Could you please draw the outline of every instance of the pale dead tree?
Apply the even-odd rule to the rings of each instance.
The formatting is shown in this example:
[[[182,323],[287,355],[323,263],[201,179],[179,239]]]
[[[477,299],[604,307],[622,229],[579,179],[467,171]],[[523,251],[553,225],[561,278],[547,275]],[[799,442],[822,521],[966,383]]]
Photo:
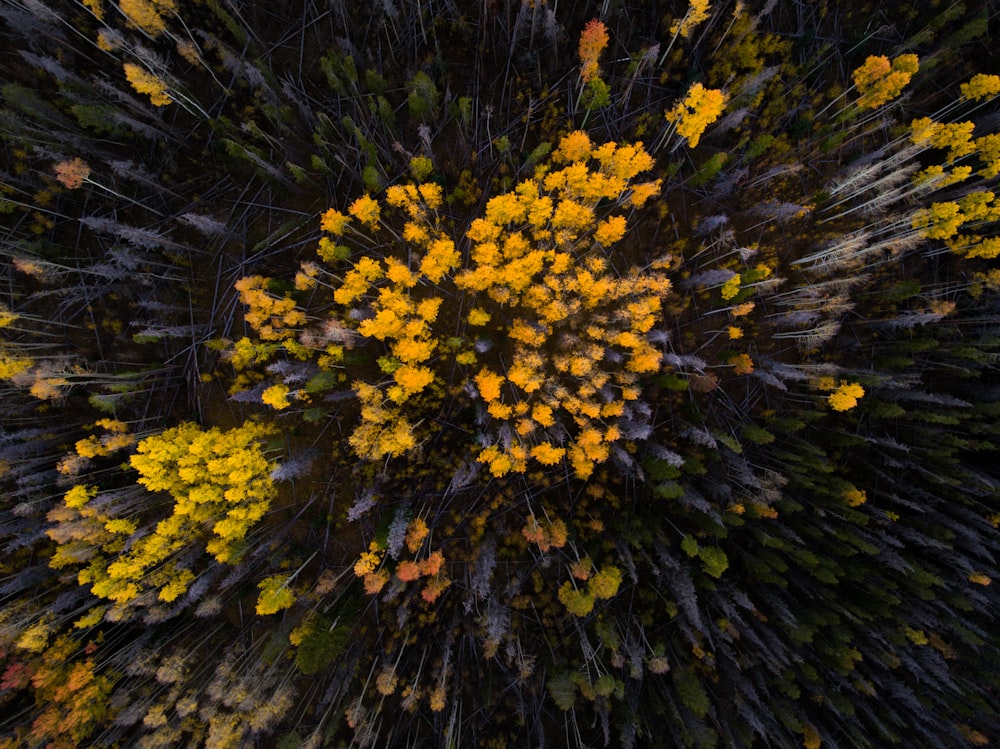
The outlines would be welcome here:
[[[866,230],[862,229],[847,235],[819,250],[809,255],[792,261],[791,265],[816,265],[821,266],[823,270],[833,267],[839,267],[857,260],[861,252],[866,248],[870,235]]]
[[[759,296],[768,295],[772,293],[779,287],[786,283],[787,279],[780,276],[772,276],[772,277],[746,285],[745,288],[754,289]]]
[[[737,274],[733,271],[728,269],[714,269],[695,274],[684,280],[679,284],[682,289],[692,288],[697,286],[711,287],[721,285],[732,278]]]
[[[841,324],[840,320],[831,320],[819,324],[809,329],[794,332],[774,334],[773,338],[786,339],[793,339],[800,348],[805,350],[818,348],[834,338],[840,332]]]
[[[909,218],[897,222],[892,226],[886,226],[884,231],[879,233],[882,238],[876,237],[877,241],[873,242],[861,253],[866,256],[866,265],[871,266],[893,261],[903,254],[928,245],[922,231],[912,228]]]
[[[719,230],[729,223],[729,217],[725,213],[699,218],[695,231],[698,236],[707,236]]]
[[[908,330],[918,326],[922,326],[938,322],[946,317],[951,312],[947,311],[915,311],[902,314],[886,319],[881,320],[873,326],[877,329],[892,330]]]
[[[469,594],[466,599],[464,607],[467,614],[471,612],[477,602],[485,600],[489,597],[491,590],[491,583],[496,563],[496,546],[495,539],[491,536],[486,539],[479,546],[475,563],[470,572],[468,565],[466,569],[469,575]]]
[[[714,132],[717,134],[722,134],[732,130],[740,126],[749,114],[750,110],[746,108],[741,108],[727,114],[716,122],[714,126]]]
[[[857,283],[857,279],[853,278],[837,277],[823,281],[819,281],[771,296],[770,301],[775,304],[785,306],[806,305],[819,302],[839,293],[850,293],[851,288]]]
[[[796,322],[807,324],[813,322],[818,317],[826,317],[844,314],[852,310],[854,305],[849,295],[837,293],[828,296],[818,293],[809,297],[804,293],[798,298],[793,300],[783,299],[778,306],[796,306],[795,311],[788,313],[778,313],[769,317],[779,324],[783,322],[788,323]],[[807,313],[804,315],[798,315],[794,313]]]
[[[762,216],[764,221],[751,227],[748,231],[774,221],[782,223],[807,215],[811,212],[811,207],[795,203],[776,201],[769,201],[750,208],[750,213]]]
[[[71,71],[66,68],[56,59],[46,55],[37,55],[25,50],[20,50],[20,56],[31,66],[44,70],[62,83],[82,84],[83,80]]]
[[[454,471],[454,472],[445,493],[445,498],[472,484],[478,475],[483,464],[477,461],[466,461]]]
[[[660,51],[660,43],[656,43],[645,49],[636,63],[631,76],[622,97],[623,108],[627,108],[627,104],[631,96],[632,90],[639,76],[645,74],[649,71],[651,74]]]
[[[718,443],[712,435],[707,429],[695,427],[690,427],[680,435],[684,437],[694,444],[706,447],[710,449],[717,449]]]
[[[190,226],[198,231],[202,234],[209,237],[216,236],[225,236],[228,232],[228,228],[226,224],[210,216],[189,212],[181,215],[179,218],[182,222]]]
[[[756,369],[750,376],[761,381],[765,384],[782,391],[787,391],[787,387],[783,382],[773,375],[765,370]]]
[[[891,178],[898,174],[899,170],[911,167],[913,157],[923,149],[915,145],[899,150],[886,157],[886,148],[866,155],[851,165],[847,174],[827,186],[826,191],[831,198],[840,196],[841,200],[831,206],[831,208],[866,192],[873,190],[880,184],[879,180],[886,176]]]
[[[831,210],[856,199],[859,195],[874,192],[873,196],[823,219],[820,224],[847,216],[858,211],[869,217],[873,217],[883,213],[889,208],[917,194],[928,190],[928,185],[924,184],[913,185],[912,177],[919,167],[915,164],[909,164],[901,167],[895,171],[878,179],[866,184],[863,190],[859,190],[853,195],[843,198],[831,206],[827,206],[824,210]]]
[[[773,167],[756,179],[750,182],[745,187],[752,188],[760,186],[776,178],[781,177],[790,176],[797,173],[803,169],[801,164],[796,163],[794,164],[784,164]]]
[[[758,366],[766,370],[784,382],[802,382],[824,376],[835,376],[841,373],[841,369],[834,364],[790,364],[770,359],[762,356],[757,362]]]
[[[740,167],[729,171],[714,182],[711,191],[710,195],[712,199],[719,199],[730,195],[743,181],[750,173],[750,169],[745,167]]]
[[[767,319],[777,327],[788,328],[797,328],[814,324],[821,316],[820,311],[815,309],[797,309],[786,312],[774,313],[767,315]]]
[[[161,233],[151,229],[127,225],[115,220],[96,216],[88,216],[80,219],[80,223],[97,233],[110,234],[123,241],[127,242],[137,248],[149,250],[165,248],[176,249],[187,249],[185,245],[173,241]]]
[[[408,505],[398,507],[390,524],[387,536],[387,549],[389,557],[393,559],[399,559],[402,550],[405,543],[407,530],[412,514]]]
[[[760,91],[761,87],[775,76],[781,71],[781,66],[776,65],[763,68],[757,73],[745,80],[740,88],[734,95],[750,97],[755,95]]]

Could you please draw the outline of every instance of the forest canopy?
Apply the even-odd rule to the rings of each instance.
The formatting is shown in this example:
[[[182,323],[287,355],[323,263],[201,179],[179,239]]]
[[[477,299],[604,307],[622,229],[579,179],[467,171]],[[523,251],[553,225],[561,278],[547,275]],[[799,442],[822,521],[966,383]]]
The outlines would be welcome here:
[[[1000,76],[998,11],[990,2],[923,0],[890,10],[868,0],[826,4],[752,0],[556,3],[551,0],[386,0],[380,3],[224,0],[4,0],[0,5],[0,278],[0,747],[442,747],[977,747],[1000,741],[1000,569]]]

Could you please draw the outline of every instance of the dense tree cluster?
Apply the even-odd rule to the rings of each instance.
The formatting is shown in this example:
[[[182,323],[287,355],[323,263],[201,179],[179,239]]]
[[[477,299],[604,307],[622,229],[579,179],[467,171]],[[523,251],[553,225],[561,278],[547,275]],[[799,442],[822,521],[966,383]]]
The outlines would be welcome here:
[[[1000,741],[1000,584],[1000,267],[1000,69],[992,44],[1000,19],[990,2],[921,0],[886,16],[877,3],[693,2],[247,2],[224,0],[3,0],[0,4],[0,154],[0,550],[0,747],[344,746],[961,747]]]

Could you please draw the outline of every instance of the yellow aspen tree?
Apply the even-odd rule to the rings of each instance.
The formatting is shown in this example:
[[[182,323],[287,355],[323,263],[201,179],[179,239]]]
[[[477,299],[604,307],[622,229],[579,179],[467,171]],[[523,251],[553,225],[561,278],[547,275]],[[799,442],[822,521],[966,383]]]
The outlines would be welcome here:
[[[578,589],[571,581],[565,581],[559,589],[557,594],[559,600],[571,614],[581,618],[587,617],[593,610],[595,602],[594,597],[583,590]]]
[[[708,0],[692,0],[684,16],[680,19],[674,21],[670,28],[671,35],[679,35],[686,38],[690,36],[695,27],[707,19],[711,8]]]
[[[259,615],[270,615],[288,608],[294,604],[296,596],[289,586],[290,576],[286,574],[277,574],[266,578],[257,585],[260,591],[255,611]]]
[[[8,327],[9,326],[18,319],[18,315],[9,310],[3,303],[0,303],[0,328]]]
[[[148,95],[153,106],[164,106],[171,103],[172,99],[167,92],[167,87],[165,82],[154,74],[132,63],[124,63],[123,67],[127,80],[138,93]]]
[[[682,17],[673,21],[669,30],[671,37],[669,44],[659,57],[657,65],[662,66],[679,37],[689,38],[694,28],[707,19],[711,9],[709,0],[691,0],[688,8]],[[737,12],[739,14],[742,4],[737,3]]]
[[[356,576],[362,579],[365,592],[370,595],[377,595],[391,578],[389,571],[383,567],[385,549],[377,540],[372,540],[369,545],[369,550],[362,553],[352,568]]]
[[[727,99],[723,91],[716,89],[707,89],[700,83],[695,83],[689,90],[683,100],[665,114],[667,121],[673,123],[677,132],[687,139],[689,147],[695,148],[706,128],[718,119],[724,109]]]
[[[49,560],[49,566],[56,569],[86,562],[100,552],[115,553],[123,548],[121,541],[115,537],[116,532],[129,530],[114,519],[91,506],[90,502],[97,494],[97,488],[78,483],[65,493],[61,504],[56,505],[45,518],[54,525],[45,532],[47,536],[57,544],[55,552]]]
[[[920,209],[915,214],[912,222],[914,228],[922,230],[923,235],[931,239],[947,239],[953,237],[965,219],[957,202],[936,202],[926,209]]]
[[[84,6],[88,8],[97,20],[104,20],[104,11],[101,0],[83,0]]]
[[[116,451],[133,445],[136,441],[135,435],[129,433],[127,425],[122,422],[111,419],[102,419],[95,422],[95,427],[100,427],[106,431],[101,436],[93,435],[78,441],[75,446],[77,455],[83,458],[90,458],[107,456]]]
[[[820,749],[822,742],[821,737],[815,727],[810,724],[803,724],[801,731],[803,738],[803,749]]]
[[[722,285],[721,290],[721,295],[723,300],[730,300],[736,297],[739,293],[741,286],[741,278],[739,274],[735,274]]]
[[[244,319],[258,334],[263,341],[286,341],[294,336],[300,326],[304,324],[306,318],[303,312],[296,307],[296,302],[288,295],[279,298],[267,290],[272,280],[261,276],[248,276],[236,282],[235,287],[240,294],[240,301],[249,308],[244,312]]]
[[[844,502],[850,507],[859,507],[867,501],[867,496],[865,491],[852,486],[851,488],[844,493],[843,498]]]
[[[622,573],[617,567],[608,566],[603,568],[587,580],[586,590],[580,590],[574,582],[568,581],[564,582],[558,592],[558,598],[570,613],[581,618],[588,616],[592,611],[597,600],[612,598],[616,595],[622,581]]]
[[[265,515],[276,492],[270,475],[273,466],[264,454],[260,441],[270,433],[272,428],[249,421],[241,427],[223,431],[216,428],[204,430],[189,422],[142,440],[129,462],[139,474],[137,482],[151,492],[166,492],[172,499],[169,514],[121,554],[98,555],[79,575],[80,584],[90,584],[94,594],[125,605],[147,590],[157,590],[159,600],[169,602],[183,594],[194,577],[190,569],[179,567],[172,558],[178,551],[196,544],[221,562],[230,562],[239,556],[239,546],[249,530]],[[105,529],[123,541],[135,532],[135,524],[105,523]],[[66,506],[79,505],[79,497],[66,494]]]
[[[330,233],[337,236],[341,235],[350,223],[351,218],[336,210],[331,208],[322,214],[321,221],[321,229],[326,232]]]
[[[975,151],[975,145],[972,139],[974,128],[974,122],[963,122],[938,124],[933,133],[928,140],[930,147],[947,150],[946,162],[950,163]]]
[[[903,54],[891,61],[886,56],[869,56],[863,64],[852,73],[853,81],[860,95],[857,104],[861,109],[874,109],[897,97],[919,69],[919,60],[915,54]]]
[[[991,134],[975,139],[974,143],[978,158],[983,166],[977,173],[985,179],[992,179],[1000,175],[1000,134]]]
[[[602,568],[588,580],[588,592],[596,598],[606,600],[614,597],[617,593],[623,578],[621,570],[613,566],[607,566]]]
[[[288,400],[289,388],[281,382],[264,390],[261,397],[264,404],[268,405],[277,410],[282,410],[290,406],[290,401]]]
[[[913,215],[912,226],[928,239],[941,239],[951,251],[969,258],[996,258],[1000,252],[1000,241],[995,237],[984,237],[974,231],[959,233],[967,225],[971,227],[1000,220],[1000,201],[992,191],[974,191],[955,201],[933,203],[927,208],[916,211]]]
[[[917,173],[912,180],[915,185],[930,183],[936,190],[964,181],[972,174],[972,167],[967,165],[954,166],[955,161],[976,151],[980,146],[979,140],[972,140],[974,122],[938,123],[927,116],[912,121],[910,125],[910,138],[914,145],[945,150],[947,154],[944,164],[932,164]]]
[[[4,340],[0,338],[0,380],[19,380],[35,364],[31,358],[19,354],[16,350],[16,345],[8,345]],[[0,329],[10,326],[18,319],[18,315],[15,314],[0,302]]]
[[[378,360],[383,372],[392,375],[393,383],[384,389],[360,381],[353,384],[361,404],[361,422],[349,439],[349,444],[362,457],[373,459],[404,454],[416,444],[411,425],[399,410],[403,403],[429,388],[437,380],[434,370],[426,364],[434,357],[439,344],[433,329],[443,298],[434,292],[424,293],[421,288],[434,289],[460,263],[460,254],[453,241],[440,228],[437,211],[443,203],[443,192],[437,184],[425,183],[420,185],[392,186],[386,192],[386,203],[407,213],[411,219],[404,224],[403,237],[418,253],[408,252],[405,260],[390,255],[379,261],[369,257],[360,257],[333,292],[335,303],[346,306],[366,300],[374,314],[356,324],[359,335],[385,343],[389,353]],[[381,222],[382,205],[372,196],[363,196],[351,204],[347,213],[369,230],[376,230]],[[343,231],[351,218],[329,210],[323,217],[323,229],[332,232]]]
[[[858,383],[842,382],[837,387],[828,397],[828,401],[832,409],[836,411],[846,411],[854,408],[857,404],[859,399],[864,396],[865,392],[862,386]]]
[[[746,353],[739,353],[730,358],[729,363],[733,366],[735,375],[741,376],[752,374],[754,370],[754,364],[752,358]]]
[[[379,546],[378,542],[374,540],[370,542],[368,551],[362,553],[359,558],[355,563],[353,567],[354,572],[357,577],[362,577],[369,573],[378,569],[382,562],[384,554],[384,549]]]
[[[176,5],[174,0],[119,0],[119,7],[121,11],[132,24],[155,38],[166,30],[165,20],[161,14],[176,12]]]
[[[993,74],[976,74],[967,82],[960,85],[961,98],[973,101],[980,101],[992,98],[1000,94],[1000,76]]]
[[[355,453],[364,459],[380,460],[386,457],[399,457],[415,447],[416,443],[412,425],[378,387],[362,382],[355,382],[354,388],[361,404],[360,423],[351,434],[348,441]]]
[[[351,215],[363,224],[367,226],[371,229],[377,228],[380,215],[380,208],[378,202],[370,196],[365,195],[359,198],[352,203],[348,210]]]

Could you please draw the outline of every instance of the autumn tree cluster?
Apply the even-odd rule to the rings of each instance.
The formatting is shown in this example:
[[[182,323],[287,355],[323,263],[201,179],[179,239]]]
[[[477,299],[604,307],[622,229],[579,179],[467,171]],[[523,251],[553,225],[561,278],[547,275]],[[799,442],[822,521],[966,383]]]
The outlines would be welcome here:
[[[998,13],[989,3],[917,1],[886,15],[876,3],[674,2],[236,3],[213,0],[17,1],[1,5],[0,278],[0,747],[342,746],[981,747],[1000,738],[1000,647],[996,637],[1000,564],[1000,396],[996,370],[1000,308],[1000,71],[990,42]]]

